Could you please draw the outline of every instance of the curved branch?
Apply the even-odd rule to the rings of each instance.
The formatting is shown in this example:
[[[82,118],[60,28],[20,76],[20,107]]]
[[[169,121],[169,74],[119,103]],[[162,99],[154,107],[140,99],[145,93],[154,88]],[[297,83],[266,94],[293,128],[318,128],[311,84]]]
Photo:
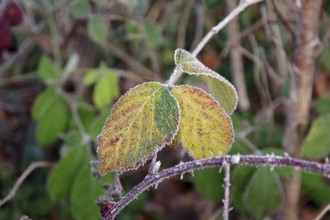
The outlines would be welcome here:
[[[6,196],[2,199],[0,199],[0,207],[2,206],[13,198],[23,182],[35,169],[42,168],[48,168],[53,166],[53,163],[46,161],[38,161],[40,162],[35,162],[29,165],[28,167],[17,180],[13,187],[10,191],[7,196]]]
[[[196,160],[179,164],[171,168],[166,169],[162,171],[151,175],[145,178],[141,183],[136,186],[116,203],[113,206],[104,216],[102,219],[105,220],[111,220],[127,205],[134,199],[144,191],[153,186],[158,184],[166,179],[170,178],[170,177],[199,169],[210,167],[218,166],[222,166],[225,162],[229,164],[250,165],[258,166],[262,165],[266,165],[275,167],[286,166],[307,171],[319,173],[326,178],[330,178],[330,164],[326,163],[326,164],[297,159],[289,157],[276,156],[272,155],[257,156],[253,155],[227,155],[218,157],[200,160]]]

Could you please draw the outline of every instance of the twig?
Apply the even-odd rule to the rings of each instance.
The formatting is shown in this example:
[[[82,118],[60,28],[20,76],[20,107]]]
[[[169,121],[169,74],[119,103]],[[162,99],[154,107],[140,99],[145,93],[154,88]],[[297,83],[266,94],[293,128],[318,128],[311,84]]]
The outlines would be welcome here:
[[[205,11],[204,1],[200,0],[194,0],[195,19],[195,27],[194,38],[192,42],[191,49],[191,50],[197,46],[198,42],[202,39],[203,35],[204,17],[204,9]]]
[[[258,166],[262,165],[266,166],[266,165],[275,167],[282,166],[287,166],[306,171],[314,172],[319,173],[326,178],[330,178],[330,164],[325,163],[325,164],[309,161],[286,157],[270,155],[263,156],[247,155],[227,155],[218,157],[200,160],[196,160],[179,164],[173,167],[169,168],[157,173],[153,174],[146,178],[123,197],[104,215],[103,220],[111,220],[127,205],[134,199],[144,191],[153,186],[158,184],[166,179],[170,178],[170,177],[188,172],[192,172],[193,170],[211,167],[219,166],[223,166],[224,162],[229,164],[250,165]]]
[[[28,167],[17,180],[13,187],[8,194],[8,195],[1,200],[0,201],[0,207],[2,206],[13,198],[16,194],[19,188],[23,182],[30,174],[30,173],[36,169],[41,168],[48,168],[53,166],[53,163],[46,161],[38,161],[40,162],[35,162],[29,165]]]
[[[240,13],[243,11],[249,6],[257,3],[262,1],[264,0],[241,0],[241,1],[237,7],[219,23],[211,29],[201,41],[194,50],[193,49],[192,55],[196,57],[199,53],[214,35],[216,34],[222,29],[232,20]],[[180,77],[182,73],[181,71],[176,71],[174,70],[169,80],[168,85],[173,85]]]
[[[201,41],[197,46],[192,53],[195,56],[200,52],[213,36],[219,32],[222,29],[232,20],[240,13],[245,10],[245,8],[249,6],[257,3],[262,1],[264,0],[242,0],[236,8],[225,18],[217,25],[211,29],[211,31],[207,33],[207,34]]]
[[[139,75],[140,76],[148,80],[157,80],[157,75],[156,75],[149,69],[145,67],[145,66],[138,62],[127,53],[119,47],[112,43],[108,42],[106,43],[108,44],[103,44],[102,47],[104,49],[107,51],[111,52],[113,55],[119,58],[124,62],[132,69],[136,71]]]
[[[231,68],[234,84],[237,90],[238,98],[240,101],[238,102],[238,106],[241,111],[245,111],[249,110],[250,106],[250,103],[247,91],[244,75],[244,69],[241,48],[240,50],[241,44],[239,35],[240,29],[239,22],[237,18],[234,18],[228,27],[228,36],[230,40],[230,50]],[[227,6],[230,11],[232,11],[235,7],[235,2],[232,0],[226,0]]]
[[[228,220],[229,219],[229,215],[230,207],[229,209],[230,197],[230,184],[231,186],[230,179],[230,164],[229,164],[226,162],[224,162],[223,165],[225,173],[224,184],[225,189],[223,202],[224,204],[223,218],[224,220]]]
[[[294,38],[295,35],[293,30],[290,25],[288,21],[282,13],[278,6],[277,5],[274,1],[274,0],[269,1],[271,2],[275,13],[276,13],[279,19],[284,25],[284,26],[288,31],[293,38]]]
[[[193,1],[189,0],[187,3],[187,5],[184,5],[184,10],[183,10],[181,18],[179,22],[180,25],[179,26],[177,39],[177,43],[176,44],[178,48],[184,48],[185,42],[186,33],[188,21],[190,16],[190,12],[192,11]]]
[[[328,204],[321,212],[315,219],[316,220],[321,220],[324,215],[325,217],[325,215],[330,209],[330,204]]]
[[[30,72],[32,73],[27,73],[23,75],[14,75],[11,77],[10,78],[0,77],[0,87],[3,87],[8,85],[14,83],[22,81],[30,80],[38,78],[37,77],[35,73],[36,72]]]

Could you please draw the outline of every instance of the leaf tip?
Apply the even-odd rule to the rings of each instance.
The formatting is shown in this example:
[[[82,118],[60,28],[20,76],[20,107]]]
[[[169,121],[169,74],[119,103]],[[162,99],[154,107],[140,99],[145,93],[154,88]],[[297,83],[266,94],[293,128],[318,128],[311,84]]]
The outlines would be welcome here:
[[[187,51],[183,49],[179,48],[175,50],[174,57],[174,61],[177,66],[181,64],[185,57],[189,56],[190,58],[191,54]]]

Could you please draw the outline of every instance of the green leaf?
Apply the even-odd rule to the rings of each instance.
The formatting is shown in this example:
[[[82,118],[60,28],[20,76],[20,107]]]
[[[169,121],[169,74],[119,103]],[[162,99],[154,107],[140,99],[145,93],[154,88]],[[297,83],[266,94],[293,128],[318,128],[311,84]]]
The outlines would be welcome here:
[[[81,133],[77,129],[75,130],[71,130],[65,133],[64,137],[63,138],[63,142],[64,142],[62,146],[63,149],[69,149],[77,147],[81,147],[83,142],[83,137]]]
[[[96,112],[95,107],[91,105],[85,101],[81,100],[74,100],[72,104],[74,105],[76,109],[80,120],[78,122],[75,118],[71,117],[69,128],[71,130],[79,130],[80,124],[82,125],[85,130],[88,129],[88,128],[95,118],[95,114]]]
[[[313,174],[306,173],[302,173],[302,189],[303,193],[301,194],[308,194],[312,199],[315,202],[319,205],[322,206],[330,203],[330,190],[329,183],[326,182],[326,178],[325,180],[321,175],[313,173]]]
[[[319,59],[320,64],[328,71],[330,71],[330,66],[329,62],[330,58],[330,47],[326,47],[322,52]]]
[[[70,116],[70,113],[65,102],[62,97],[54,93],[53,95],[49,97],[49,101],[43,110],[43,115],[38,117],[36,128],[36,138],[39,144],[44,145],[48,145],[52,143],[57,140],[59,134],[67,128]]]
[[[102,166],[101,171],[103,174],[110,170],[119,171],[126,171],[130,169],[134,169],[145,163],[145,161],[158,151],[167,143],[171,143],[177,131],[179,120],[179,110],[177,102],[169,90],[166,86],[156,82],[152,82],[139,85],[128,92],[117,102],[112,111],[112,115],[108,119],[101,133],[98,137],[99,146],[98,151],[98,155],[102,162]]]
[[[88,71],[85,76],[84,79],[83,83],[85,86],[89,86],[95,83],[100,75],[100,73],[99,69],[93,69],[89,71]]]
[[[100,134],[104,125],[104,123],[107,119],[110,113],[112,112],[108,109],[104,109],[90,124],[88,128],[88,133],[95,137],[96,138],[98,134]]]
[[[65,198],[69,196],[72,190],[73,183],[77,175],[83,166],[84,164],[88,164],[88,160],[89,158],[87,150],[85,147],[75,147],[68,152],[56,165],[53,169],[48,178],[47,182],[47,186],[48,192],[50,196],[53,201],[58,201]]]
[[[230,118],[214,98],[203,90],[195,87],[182,85],[174,87],[171,91],[179,103],[180,113],[180,123],[178,135],[178,139],[182,144],[182,145],[194,158],[206,158],[214,156],[223,155],[227,154],[234,140],[233,127]]]
[[[90,10],[88,0],[74,0],[70,2],[69,8],[69,12],[71,15],[72,16],[77,19],[87,18]]]
[[[232,84],[222,76],[208,68],[203,64],[196,58],[192,56],[189,52],[182,49],[177,49],[175,53],[175,62],[178,67],[181,71],[185,72],[191,75],[200,75],[207,83],[209,87],[211,93],[218,101],[227,114],[231,115],[236,108],[238,99],[237,95],[236,90]]]
[[[328,114],[330,113],[330,99],[328,96],[327,98],[323,98],[316,101],[316,109],[319,115],[323,115]]]
[[[109,105],[113,100],[115,98],[119,96],[119,92],[118,79],[117,75],[105,69],[103,70],[103,77],[96,83],[93,94],[93,98],[95,105],[98,109],[102,109]]]
[[[105,191],[102,186],[106,183],[111,183],[115,174],[112,173],[102,177],[100,181],[96,180],[92,175],[89,164],[85,164],[87,165],[80,167],[80,171],[77,175],[72,187],[71,200],[71,210],[76,220],[102,219],[101,218],[99,208],[96,203],[96,200],[105,193]]]
[[[47,111],[51,108],[52,102],[53,97],[56,92],[54,87],[48,87],[48,88],[39,94],[36,99],[33,105],[32,110],[32,118],[35,120],[41,119],[46,113],[47,115]]]
[[[330,114],[328,114],[318,118],[312,125],[312,126],[303,145],[302,151],[302,155],[306,158],[313,159],[320,159],[326,157],[330,152],[330,129],[329,131],[330,125]]]
[[[198,170],[194,171],[194,180],[195,186],[198,192],[204,197],[210,201],[214,203],[218,202],[223,198],[224,194],[223,181],[224,177],[223,173],[220,173],[219,168],[213,167],[215,168],[207,168],[202,170]]]
[[[149,0],[120,0],[120,3],[125,4],[126,7],[129,8],[132,15],[132,16],[139,17],[147,12],[150,7],[150,3]]]
[[[237,166],[233,169],[231,181],[236,184],[233,184],[233,189],[238,190],[241,192],[243,192],[246,188],[246,183],[248,183],[256,169],[255,167],[251,166]]]
[[[146,35],[146,39],[150,48],[155,49],[157,49],[161,44],[163,40],[162,37],[161,32],[158,25],[154,22],[150,20],[145,20],[144,25],[144,30]]]
[[[88,32],[90,37],[96,42],[100,43],[105,41],[108,33],[109,28],[108,23],[105,19],[98,15],[93,15],[95,16],[90,17],[88,21]]]
[[[254,166],[235,166],[232,172],[231,177],[231,184],[232,182],[231,193],[232,203],[236,210],[245,215],[246,216],[249,214],[247,210],[246,211],[246,207],[244,199],[244,192],[247,186],[247,185],[256,169]]]
[[[95,0],[92,2],[94,2],[99,6],[100,6],[108,1],[106,0]]]
[[[55,79],[59,78],[60,74],[59,70],[47,56],[42,56],[39,62],[38,67],[38,74],[42,80],[46,81],[50,79]]]
[[[282,201],[282,190],[280,181],[278,176],[276,172],[271,171],[269,167],[259,167],[249,182],[245,192],[245,201],[246,205],[250,211],[252,213],[259,218],[263,218],[274,213],[281,207]]]

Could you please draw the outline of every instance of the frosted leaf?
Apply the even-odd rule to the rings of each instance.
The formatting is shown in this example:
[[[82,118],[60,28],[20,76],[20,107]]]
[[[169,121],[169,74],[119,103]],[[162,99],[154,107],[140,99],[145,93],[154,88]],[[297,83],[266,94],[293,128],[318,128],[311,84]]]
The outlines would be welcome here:
[[[111,116],[107,120],[101,133],[98,137],[98,155],[102,162],[101,173],[103,174],[111,170],[118,171],[126,171],[130,169],[134,169],[145,163],[146,160],[150,158],[167,143],[171,143],[177,131],[179,122],[179,111],[178,104],[174,97],[166,86],[155,82],[150,82],[139,85],[123,95],[113,108]]]
[[[238,100],[237,92],[233,85],[226,79],[222,76],[207,67],[191,54],[187,51],[182,49],[177,49],[175,52],[175,63],[182,72],[185,72],[191,75],[198,75],[202,76],[202,78],[208,85],[211,94],[217,99],[220,104],[229,115],[233,113],[236,108]]]

